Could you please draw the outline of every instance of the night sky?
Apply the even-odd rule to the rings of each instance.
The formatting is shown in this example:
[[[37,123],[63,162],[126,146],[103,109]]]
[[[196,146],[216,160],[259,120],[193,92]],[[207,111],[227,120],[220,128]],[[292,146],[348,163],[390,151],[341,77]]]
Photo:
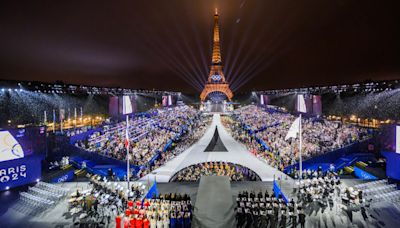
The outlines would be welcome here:
[[[222,44],[222,59],[225,75],[234,91],[242,91],[283,88],[340,83],[358,82],[367,80],[400,79],[400,1],[305,0],[300,1],[286,0],[235,0],[215,1],[211,0],[81,1],[0,1],[0,79],[33,80],[51,82],[60,80],[66,83],[168,90],[188,92],[199,92],[208,75],[208,67],[211,61],[211,45],[214,7],[218,7],[220,14],[220,24]]]

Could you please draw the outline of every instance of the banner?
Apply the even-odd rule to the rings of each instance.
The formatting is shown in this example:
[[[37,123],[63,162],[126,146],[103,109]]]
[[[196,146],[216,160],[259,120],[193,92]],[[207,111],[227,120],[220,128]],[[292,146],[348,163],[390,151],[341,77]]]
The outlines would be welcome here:
[[[172,97],[170,94],[168,97],[168,106],[172,106],[173,104]]]
[[[65,118],[65,109],[61,109],[59,110],[60,114],[59,116],[60,118],[60,122],[62,122]]]
[[[275,194],[276,198],[278,198],[280,194],[281,196],[282,194],[282,198],[287,205],[289,202],[282,191],[281,190],[279,186],[276,181],[275,179],[273,182],[273,190]]]
[[[55,178],[50,181],[52,183],[59,183],[72,181],[74,177],[74,169],[71,170],[63,175]]]
[[[118,117],[119,112],[118,107],[119,107],[118,104],[118,97],[116,96],[112,97],[111,96],[108,104],[108,114],[112,117]]]
[[[299,94],[298,96],[297,94],[296,110],[297,112],[306,113],[307,111],[305,98],[303,94]]]
[[[159,194],[157,188],[157,182],[154,182],[154,183],[150,189],[149,190],[145,197],[147,199],[151,199],[153,195],[154,194],[157,198]]]
[[[168,96],[162,96],[162,105],[163,107],[167,107],[168,105]]]
[[[371,174],[355,166],[354,167],[354,173],[357,178],[364,180],[377,180],[378,178]]]
[[[321,116],[322,114],[322,107],[321,96],[319,95],[313,95],[312,98],[313,99],[312,106],[312,110],[313,114],[317,116]]]

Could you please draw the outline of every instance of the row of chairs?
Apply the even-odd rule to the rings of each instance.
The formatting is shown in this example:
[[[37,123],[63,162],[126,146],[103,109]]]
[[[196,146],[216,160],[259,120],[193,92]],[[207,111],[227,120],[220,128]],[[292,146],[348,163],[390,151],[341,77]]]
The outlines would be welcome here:
[[[36,187],[30,187],[28,191],[29,194],[36,195],[45,198],[58,201],[59,200],[63,197],[63,195],[58,193],[51,192],[35,186]]]
[[[50,206],[54,204],[55,202],[46,198],[38,196],[33,195],[26,192],[21,192],[20,195],[21,198],[26,199],[29,201],[36,202],[42,205],[46,206]]]
[[[39,214],[56,205],[56,202],[62,199],[68,194],[69,190],[60,187],[55,185],[43,182],[38,182],[36,186],[29,188],[27,192],[20,192],[20,197],[18,201],[13,205],[12,209],[26,215],[35,215]]]
[[[384,179],[383,180],[379,180],[361,184],[355,186],[355,188],[359,189],[363,191],[363,194],[367,200],[368,201],[372,203],[385,202],[399,202],[400,200],[400,192],[397,188],[397,184],[389,184],[388,180]]]
[[[388,183],[388,180],[384,179],[382,180],[373,181],[361,184],[355,185],[354,187],[360,190],[363,190],[373,187],[385,185]]]
[[[54,201],[44,198],[30,194],[25,192],[21,192],[18,202],[11,208],[23,214],[28,215],[36,215],[41,213],[49,208],[51,208],[55,203]]]
[[[396,203],[400,202],[400,191],[392,191],[390,192],[378,194],[373,196],[372,201],[373,202],[384,202],[382,201]]]
[[[370,196],[380,192],[380,193],[389,192],[397,190],[397,185],[395,184],[389,184],[391,185],[386,185],[380,186],[369,188],[363,191],[365,197],[366,196]]]
[[[56,194],[60,194],[64,196],[68,194],[69,190],[70,189],[64,188],[62,188],[56,185],[43,182],[38,182],[36,186],[45,190]]]

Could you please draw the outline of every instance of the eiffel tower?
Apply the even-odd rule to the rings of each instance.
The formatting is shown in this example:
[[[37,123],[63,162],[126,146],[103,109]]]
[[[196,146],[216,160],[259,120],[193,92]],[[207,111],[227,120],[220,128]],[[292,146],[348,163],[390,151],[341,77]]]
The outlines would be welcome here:
[[[221,57],[220,45],[219,26],[218,24],[219,18],[218,12],[216,8],[214,16],[213,40],[212,63],[209,74],[208,79],[202,92],[200,96],[201,101],[205,101],[210,93],[223,93],[227,97],[230,102],[232,100],[233,94],[230,88],[228,83],[226,81],[222,70]]]

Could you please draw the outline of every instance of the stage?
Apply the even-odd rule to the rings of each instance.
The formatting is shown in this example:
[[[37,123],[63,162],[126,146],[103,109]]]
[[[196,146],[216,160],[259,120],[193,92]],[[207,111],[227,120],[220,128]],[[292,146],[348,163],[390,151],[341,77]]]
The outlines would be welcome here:
[[[248,151],[246,147],[242,144],[233,139],[233,138],[226,130],[222,124],[220,114],[214,114],[212,122],[203,137],[184,152],[151,173],[143,177],[141,180],[145,181],[149,180],[152,181],[156,180],[158,182],[168,182],[173,176],[176,173],[180,170],[192,165],[205,162],[214,161],[223,161],[241,165],[250,169],[256,173],[260,177],[262,181],[271,181],[275,178],[280,178],[292,180],[290,177],[260,160]],[[222,151],[204,152],[213,138],[216,127],[218,130],[219,136],[227,151],[223,152]]]

